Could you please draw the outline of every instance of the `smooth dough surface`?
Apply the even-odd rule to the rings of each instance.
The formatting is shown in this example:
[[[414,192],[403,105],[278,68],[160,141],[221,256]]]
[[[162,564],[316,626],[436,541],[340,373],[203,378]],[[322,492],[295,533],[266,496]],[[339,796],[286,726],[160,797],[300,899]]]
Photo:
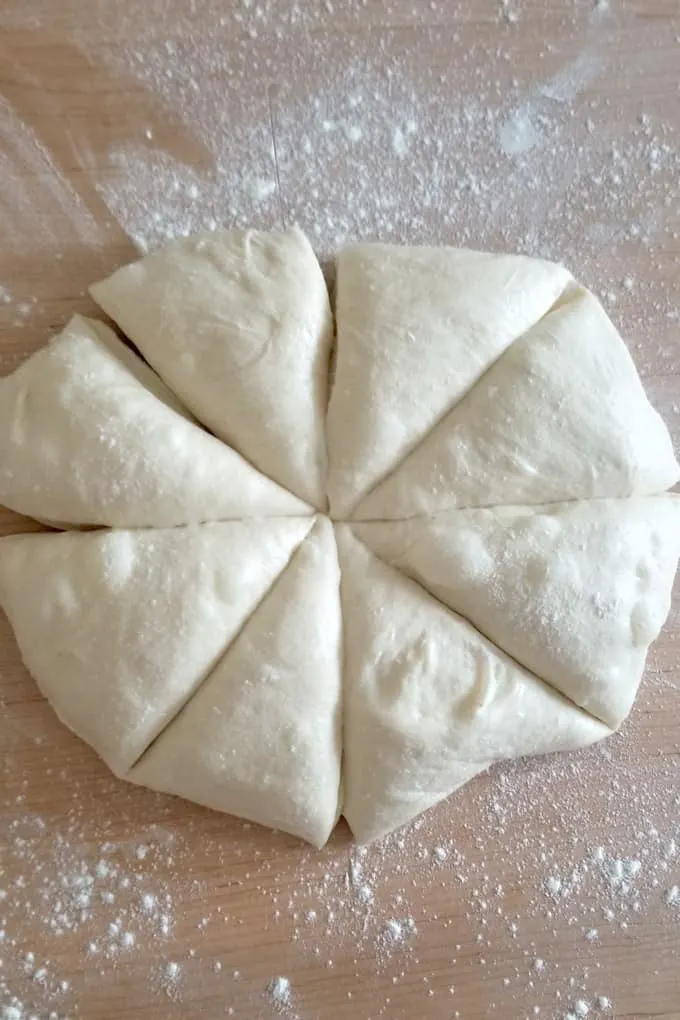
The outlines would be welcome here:
[[[359,245],[338,257],[337,349],[326,283],[308,241],[295,229],[283,232],[221,231],[180,239],[92,287],[92,294],[148,359],[151,368],[102,323],[75,316],[61,336],[0,383],[0,500],[20,512],[60,527],[110,529],[0,538],[0,603],[11,620],[24,661],[62,720],[95,749],[118,776],[324,844],[342,811],[360,842],[377,839],[441,800],[497,760],[583,747],[612,733],[631,709],[649,648],[667,615],[680,548],[680,497],[665,493],[680,477],[669,433],[649,403],[625,344],[597,301],[560,266],[530,258],[446,249]]]
[[[546,506],[455,511],[402,522],[357,525],[354,533],[379,556],[415,580],[443,604],[463,616],[513,658],[610,727],[617,728],[631,709],[642,675],[647,653],[668,615],[674,576],[680,552],[680,496],[663,495],[644,499],[585,501]]]
[[[649,402],[625,344],[593,295],[574,286],[554,309],[524,335],[516,340],[451,412],[445,416],[399,466],[360,505],[355,515],[359,519],[397,519],[457,507],[506,505],[659,493],[677,482],[680,472],[666,426]]]
[[[120,527],[162,527],[213,520],[249,517],[311,514],[312,509],[254,469],[237,453],[192,422],[158,377],[102,323],[76,316],[56,339],[0,382],[0,501],[15,511],[60,525],[106,525]]]
[[[123,776],[207,677],[284,568],[312,525],[312,519],[231,522],[165,530],[75,532],[16,536],[0,539],[0,602],[13,627],[24,662],[64,723],[95,749],[115,773]]]
[[[333,334],[333,320],[324,276],[308,241],[298,229],[283,232],[219,231],[179,239],[143,259],[125,267],[91,288],[92,297],[134,342],[152,366],[204,425],[243,455],[257,469],[317,508],[325,509],[326,450],[324,420],[327,398],[328,364]]]
[[[583,747],[608,735],[610,730],[507,657],[462,618],[449,611],[414,582],[381,561],[353,536],[348,526],[338,527],[346,649],[345,684],[345,796],[343,812],[359,843],[375,840],[438,802],[497,760]]]
[[[342,252],[338,260],[337,299],[338,340],[336,368],[328,415],[329,473],[328,491],[333,516],[348,518],[363,496],[396,466],[464,395],[511,343],[543,317],[558,299],[572,278],[565,268],[544,261],[512,255],[496,255],[452,248],[419,248],[368,243]]]
[[[216,809],[295,834],[320,847],[326,842],[339,816],[341,748],[341,630],[338,565],[332,525],[320,518],[203,686],[142,758],[127,778],[163,792],[174,793]]]

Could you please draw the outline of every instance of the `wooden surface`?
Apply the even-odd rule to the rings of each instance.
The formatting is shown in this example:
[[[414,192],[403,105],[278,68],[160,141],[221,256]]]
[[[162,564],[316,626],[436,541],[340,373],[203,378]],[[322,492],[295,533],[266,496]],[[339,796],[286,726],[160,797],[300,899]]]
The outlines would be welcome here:
[[[367,236],[530,251],[562,259],[601,295],[627,340],[653,400],[680,439],[680,193],[680,6],[676,0],[522,0],[470,2],[350,0],[221,0],[98,0],[2,0],[0,19],[0,356],[4,375],[78,311],[92,311],[84,289],[145,245],[213,221],[262,225],[299,221],[325,256],[347,238]],[[481,778],[406,832],[360,856],[342,826],[327,849],[318,854],[285,837],[117,782],[90,751],[61,727],[21,666],[8,625],[0,622],[0,890],[0,1016],[9,1020],[53,1016],[103,1020],[162,1017],[439,1018],[607,1016],[680,1019],[680,795],[680,625],[676,606],[651,657],[649,673],[631,720],[608,745],[579,755],[506,765]],[[277,1001],[269,983],[279,975],[290,980],[290,1001]],[[5,531],[32,526],[6,512]]]

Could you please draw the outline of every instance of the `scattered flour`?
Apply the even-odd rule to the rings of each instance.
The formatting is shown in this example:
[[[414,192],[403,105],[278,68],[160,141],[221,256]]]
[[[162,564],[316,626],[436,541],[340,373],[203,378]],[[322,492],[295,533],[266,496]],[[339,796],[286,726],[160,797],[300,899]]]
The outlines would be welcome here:
[[[179,978],[181,971],[180,965],[174,961],[169,961],[165,967],[165,976],[168,981],[175,982]]]
[[[110,134],[105,151],[95,152],[77,117],[69,123],[71,149],[53,152],[8,102],[0,111],[0,175],[13,202],[3,205],[3,230],[17,252],[47,257],[71,294],[74,251],[88,251],[78,287],[109,268],[112,237],[122,253],[126,235],[142,251],[199,228],[300,222],[323,255],[358,237],[524,251],[564,261],[578,270],[624,327],[643,373],[680,372],[679,313],[672,256],[680,239],[680,152],[666,97],[636,89],[636,61],[664,57],[655,26],[608,3],[577,3],[527,61],[523,0],[500,0],[495,25],[477,39],[450,20],[450,4],[431,5],[446,30],[421,28],[406,39],[398,27],[403,5],[384,4],[388,24],[365,35],[352,30],[370,7],[356,0],[323,4],[244,0],[240,5],[208,4],[216,33],[199,34],[189,3],[173,34],[144,27],[162,23],[163,3],[153,0],[141,30],[105,3],[98,6],[97,40],[78,38],[102,95],[131,87],[146,113]],[[611,948],[635,950],[644,922],[675,935],[680,917],[680,761],[647,753],[649,712],[677,713],[677,661],[653,657],[640,708],[618,736],[601,748],[575,755],[498,766],[441,809],[367,850],[349,849],[342,835],[320,855],[251,827],[115,783],[73,738],[56,740],[28,681],[2,686],[0,800],[5,840],[0,878],[0,1020],[86,1016],[91,989],[115,996],[122,972],[150,1013],[159,994],[169,1015],[186,1015],[196,983],[211,983],[228,1016],[253,1016],[261,1005],[288,1012],[293,1000],[289,977],[274,977],[262,1002],[262,974],[249,954],[237,955],[257,902],[259,923],[281,954],[281,968],[341,974],[351,1016],[370,963],[379,1016],[396,1015],[402,983],[416,1014],[419,988],[425,1010],[435,994],[453,1017],[461,990],[483,975],[499,1016],[582,1017],[611,1013],[619,996],[608,963]],[[0,327],[14,333],[54,324],[23,279],[7,273],[0,289]],[[656,374],[648,382],[651,394],[680,439],[680,409]],[[441,948],[442,968],[430,971],[419,955],[424,930]],[[18,27],[30,28],[46,16],[48,0],[34,0]],[[26,761],[36,761],[47,783],[44,791],[26,783]],[[25,169],[47,184],[41,193],[17,184]],[[635,32],[636,47],[621,56],[619,30]],[[315,1015],[296,984],[295,1014]],[[70,806],[53,811],[48,792],[56,787]],[[66,173],[78,153],[78,183]],[[291,39],[299,66],[290,74]]]
[[[267,987],[267,993],[271,1002],[277,1009],[282,1010],[290,1005],[291,1001],[291,984],[289,978],[282,976],[277,976],[271,981]]]

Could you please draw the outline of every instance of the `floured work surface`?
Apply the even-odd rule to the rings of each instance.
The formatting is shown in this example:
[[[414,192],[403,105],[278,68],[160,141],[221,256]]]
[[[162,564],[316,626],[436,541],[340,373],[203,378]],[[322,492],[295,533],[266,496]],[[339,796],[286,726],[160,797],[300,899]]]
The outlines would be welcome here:
[[[205,5],[186,23],[183,4],[161,18],[122,3],[85,17],[65,3],[42,19],[14,4],[3,13],[3,253],[0,260],[3,372],[7,372],[74,311],[93,312],[79,292],[134,254],[130,240],[152,247],[172,234],[221,222],[270,226],[299,221],[322,252],[359,236],[523,251],[564,260],[596,291],[628,340],[652,400],[676,435],[678,307],[672,287],[678,194],[677,122],[672,121],[678,28],[663,5],[646,5],[644,18],[617,4],[544,11],[533,4],[441,5],[415,18],[409,5],[334,3],[332,11],[274,4]],[[3,621],[2,820],[9,837],[2,858],[2,1005],[17,1015],[100,1016],[236,1015],[441,1016],[607,1015],[678,1016],[678,830],[677,623],[673,616],[657,646],[633,717],[619,738],[577,757],[504,766],[481,779],[414,829],[360,855],[338,834],[332,847],[315,857],[293,841],[112,781],[91,753],[61,729],[20,667]],[[291,38],[301,67],[290,75]],[[7,518],[7,530],[26,530],[26,522]]]

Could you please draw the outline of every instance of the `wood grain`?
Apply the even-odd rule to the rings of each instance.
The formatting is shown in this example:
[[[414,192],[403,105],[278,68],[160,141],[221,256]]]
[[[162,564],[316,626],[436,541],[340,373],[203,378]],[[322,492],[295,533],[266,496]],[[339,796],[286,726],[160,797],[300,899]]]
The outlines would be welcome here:
[[[77,311],[93,313],[86,286],[136,254],[126,218],[111,199],[130,177],[120,152],[165,153],[209,188],[236,181],[240,165],[276,174],[277,193],[268,205],[253,204],[245,192],[224,195],[208,213],[227,223],[251,218],[261,226],[299,220],[327,255],[339,234],[390,238],[451,242],[477,237],[483,247],[551,247],[606,296],[657,406],[680,440],[678,129],[680,125],[680,10],[676,0],[529,0],[448,2],[335,0],[331,3],[95,0],[5,0],[0,9],[0,297],[0,371],[7,373]],[[631,721],[606,747],[564,758],[505,765],[482,777],[403,835],[358,858],[342,825],[328,848],[317,855],[294,840],[116,781],[87,748],[60,725],[22,667],[8,624],[0,621],[0,886],[7,894],[0,904],[0,1007],[22,1002],[21,1017],[54,1015],[100,1020],[182,1017],[410,1018],[567,1017],[585,1001],[592,1015],[680,1020],[680,910],[666,904],[667,891],[680,882],[680,862],[670,843],[680,840],[680,620],[676,602]],[[463,95],[469,104],[481,93],[499,110],[510,92],[536,104],[537,84],[583,64],[584,56],[598,64],[591,81],[564,85],[570,100],[540,99],[537,126],[559,147],[572,131],[562,182],[547,174],[547,148],[518,164],[496,152],[449,153],[467,140],[447,126]],[[426,208],[419,179],[434,166],[424,141],[398,169],[388,134],[411,88],[416,115],[435,93],[449,99],[427,117],[457,168]],[[365,123],[389,141],[360,156],[345,142],[330,167],[305,150],[305,136],[325,145],[320,121],[334,117],[334,82],[346,83],[367,81]],[[212,116],[216,89],[229,114],[235,149],[220,153],[194,115],[170,98],[165,76],[200,95],[191,108]],[[532,200],[493,202],[473,186],[504,169],[535,185]],[[611,885],[595,852],[601,845],[608,860],[641,861],[629,891]],[[291,1003],[278,1009],[266,988],[277,974],[291,981]],[[81,875],[94,876],[88,907],[80,909],[70,884]],[[390,942],[388,920],[412,918],[417,931]],[[3,534],[35,527],[15,514],[1,512]],[[580,169],[599,145],[604,179]],[[158,67],[151,78],[134,70],[133,50]],[[557,899],[546,893],[545,878],[558,873],[563,884]],[[373,193],[360,222],[353,196]],[[468,193],[455,183],[468,168],[474,171]],[[176,983],[165,974],[171,960],[181,967]],[[372,889],[372,902],[361,902],[361,881]],[[393,204],[390,216],[377,201],[381,193]]]

